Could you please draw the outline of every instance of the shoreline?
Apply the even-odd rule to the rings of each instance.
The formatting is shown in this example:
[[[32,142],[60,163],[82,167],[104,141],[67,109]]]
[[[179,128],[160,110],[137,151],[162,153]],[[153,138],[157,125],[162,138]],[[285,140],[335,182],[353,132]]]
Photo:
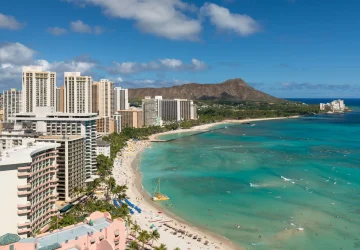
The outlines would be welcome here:
[[[278,120],[291,119],[295,119],[300,117],[302,116],[298,115],[296,116],[284,117],[264,118],[245,119],[239,120],[233,120],[235,119],[230,120],[226,120],[219,122],[212,123],[195,126],[191,128],[187,129],[179,129],[165,132],[161,133],[154,134],[150,136],[149,137],[147,141],[150,141],[158,139],[158,136],[176,133],[190,132],[206,130],[210,129],[215,126],[225,124],[247,123],[248,122],[263,121]]]
[[[293,119],[301,116],[293,116],[291,117],[261,118],[254,119],[232,120],[225,120],[221,122],[211,123],[193,127],[189,129],[180,129],[152,135],[147,140],[141,141],[127,141],[128,145],[121,151],[122,155],[114,160],[114,168],[113,175],[117,183],[121,185],[125,184],[128,186],[127,195],[132,202],[143,210],[142,214],[132,215],[132,219],[144,230],[149,230],[150,225],[155,225],[160,234],[160,238],[158,242],[154,242],[154,246],[158,246],[161,242],[171,249],[178,247],[183,250],[188,249],[205,249],[244,250],[240,246],[236,245],[226,238],[208,230],[196,227],[189,222],[171,212],[167,209],[152,201],[149,193],[143,188],[142,181],[142,174],[139,168],[142,151],[151,146],[151,140],[155,140],[159,136],[168,134],[188,132],[208,130],[212,127],[223,124],[240,123],[285,119]],[[164,223],[157,222],[158,220],[167,222],[177,229],[182,229],[187,231],[204,239],[200,242],[187,236],[181,237],[169,233],[174,230],[165,230]],[[205,240],[209,241],[209,245],[204,245]]]

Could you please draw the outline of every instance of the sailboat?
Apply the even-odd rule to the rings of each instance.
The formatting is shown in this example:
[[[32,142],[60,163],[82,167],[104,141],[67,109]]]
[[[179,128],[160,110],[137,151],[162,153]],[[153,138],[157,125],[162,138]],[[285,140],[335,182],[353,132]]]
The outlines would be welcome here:
[[[170,198],[166,195],[161,193],[160,188],[160,177],[159,179],[154,192],[154,196],[152,198],[153,201],[161,201],[170,200]]]

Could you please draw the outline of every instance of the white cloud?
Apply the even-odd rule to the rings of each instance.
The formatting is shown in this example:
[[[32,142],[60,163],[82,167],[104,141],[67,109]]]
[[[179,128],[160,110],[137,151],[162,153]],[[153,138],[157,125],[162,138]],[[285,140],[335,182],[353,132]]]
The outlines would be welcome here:
[[[133,62],[125,62],[121,63],[117,62],[113,62],[115,63],[115,67],[114,71],[117,71],[118,73],[125,74],[132,74],[137,72],[138,71],[137,68],[138,68],[137,63]]]
[[[24,64],[31,62],[33,59],[34,54],[35,55],[36,51],[33,50],[20,43],[2,43],[4,44],[0,44],[0,63],[3,64],[13,64],[17,65]]]
[[[80,33],[92,33],[92,28],[88,25],[84,23],[80,20],[76,20],[78,21],[74,21],[70,23],[70,27],[72,31]]]
[[[144,84],[149,85],[147,84],[152,84],[156,81],[154,80],[146,79],[143,79],[139,80],[135,80],[131,81],[132,83],[137,84]]]
[[[136,62],[114,62],[115,66],[107,69],[109,73],[114,74],[120,74],[129,75],[149,71],[192,71],[203,70],[207,68],[207,65],[202,61],[196,59],[192,59],[191,63],[187,64],[183,63],[181,60],[175,59],[167,58],[165,59],[161,59],[154,61],[138,63]]]
[[[104,30],[102,27],[98,26],[91,27],[90,25],[86,24],[82,21],[81,20],[77,20],[70,23],[70,29],[74,32],[80,33],[95,34],[101,34],[105,31]]]
[[[212,24],[216,26],[220,30],[231,30],[237,33],[242,36],[250,35],[259,31],[261,26],[257,23],[254,19],[247,15],[243,14],[244,15],[238,14],[234,14],[229,11],[229,9],[222,7],[212,3],[206,3],[200,8],[200,13],[204,16],[208,16]]]
[[[174,59],[163,59],[159,61],[165,66],[169,68],[178,68],[182,66],[183,64],[184,63],[180,60]]]
[[[65,28],[57,27],[50,27],[46,30],[53,35],[58,36],[59,36],[63,35],[67,33],[67,30]]]
[[[124,81],[123,78],[119,77],[118,77],[114,80],[118,82],[123,82]]]
[[[39,66],[42,66],[44,71],[56,71],[59,76],[63,75],[64,72],[80,72],[85,75],[86,74],[90,73],[90,70],[94,68],[97,65],[93,62],[81,61],[76,61],[72,60],[68,61],[59,61],[49,62],[46,60],[40,59],[42,60],[37,60],[36,59],[35,64]]]
[[[134,88],[154,87],[156,88],[163,87],[168,87],[172,86],[185,84],[190,83],[190,81],[184,80],[175,79],[167,80],[162,80],[156,79],[158,80],[148,79],[128,79],[130,80],[125,80],[121,83],[121,87]]]
[[[48,32],[53,35],[58,36],[59,36],[63,35],[67,33],[67,30],[65,28],[57,27],[50,27],[47,29],[47,33]]]
[[[4,29],[15,30],[20,29],[23,25],[16,20],[13,16],[8,16],[1,13],[0,14],[0,29]]]
[[[98,26],[94,26],[93,29],[93,33],[97,34],[101,34],[105,31],[104,30],[102,27]]]
[[[202,28],[200,21],[190,17],[185,12],[192,12],[197,8],[192,5],[187,4],[181,0],[112,0],[67,0],[68,2],[72,2],[80,4],[90,4],[101,7],[106,15],[118,18],[134,20],[138,28],[143,32],[153,34],[170,39],[177,40],[197,40]]]
[[[22,66],[31,65],[42,66],[44,71],[55,71],[59,81],[63,76],[64,71],[76,71],[80,72],[84,75],[94,75],[93,69],[98,66],[96,62],[92,61],[89,57],[83,56],[67,61],[58,61],[50,62],[44,59],[34,60],[35,51],[31,49],[20,43],[4,43],[0,45],[0,86],[3,86],[3,89],[14,87],[21,87],[21,78]]]
[[[194,69],[197,70],[203,70],[207,68],[207,66],[204,62],[194,58],[192,60],[192,64],[194,65]]]

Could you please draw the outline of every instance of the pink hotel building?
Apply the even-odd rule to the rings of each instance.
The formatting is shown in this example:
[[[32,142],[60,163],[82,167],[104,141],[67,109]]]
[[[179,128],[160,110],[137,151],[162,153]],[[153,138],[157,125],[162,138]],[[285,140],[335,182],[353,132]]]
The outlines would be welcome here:
[[[32,250],[51,249],[74,250],[125,250],[126,240],[125,222],[120,218],[112,220],[111,215],[107,212],[97,212],[92,213],[89,217],[86,218],[84,222],[74,225],[49,233],[39,235],[35,238],[22,239],[3,246],[0,245],[0,250]]]

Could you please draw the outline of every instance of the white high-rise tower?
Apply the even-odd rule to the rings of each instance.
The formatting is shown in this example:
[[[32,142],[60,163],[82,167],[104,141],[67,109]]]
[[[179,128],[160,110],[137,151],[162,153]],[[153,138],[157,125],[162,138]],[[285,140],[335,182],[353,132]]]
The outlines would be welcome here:
[[[80,72],[64,72],[64,86],[65,102],[64,104],[66,113],[92,113],[92,80],[91,76],[81,76]]]
[[[55,107],[56,103],[56,72],[44,72],[40,66],[27,66],[22,68],[22,112],[34,112],[35,107]]]

